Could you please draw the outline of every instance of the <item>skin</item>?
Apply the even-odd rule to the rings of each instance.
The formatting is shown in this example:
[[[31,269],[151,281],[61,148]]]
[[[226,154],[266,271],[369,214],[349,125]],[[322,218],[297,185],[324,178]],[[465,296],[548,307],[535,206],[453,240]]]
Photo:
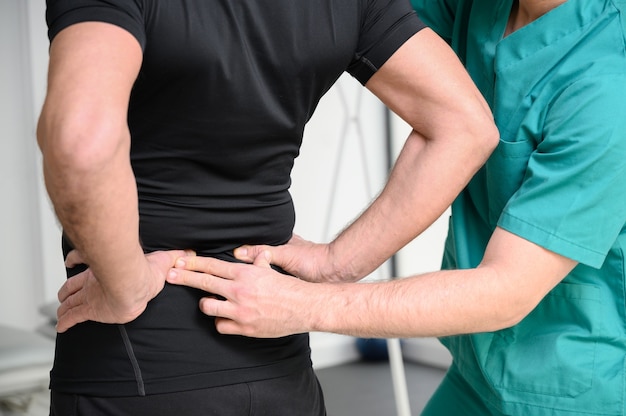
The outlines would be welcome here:
[[[499,228],[492,234],[481,263],[474,269],[433,272],[387,282],[367,283],[350,283],[362,278],[382,263],[381,258],[397,247],[395,243],[407,241],[404,237],[422,229],[423,207],[428,205],[417,195],[401,199],[403,217],[384,215],[394,209],[379,200],[403,188],[393,188],[391,179],[380,198],[359,218],[329,244],[314,244],[296,236],[286,245],[280,247],[258,246],[244,246],[236,251],[236,257],[255,264],[228,264],[217,260],[192,257],[181,258],[168,276],[169,283],[193,286],[224,297],[224,301],[209,297],[201,300],[200,307],[205,314],[218,317],[216,323],[219,332],[259,337],[273,337],[308,331],[332,332],[367,337],[406,337],[439,336],[494,331],[518,324],[578,263],[552,252]],[[508,26],[507,34],[524,26],[565,1],[520,1],[514,4]],[[416,182],[420,177],[411,175],[411,162],[400,159],[393,173],[404,179]],[[433,165],[423,165],[422,178],[437,181]],[[280,275],[269,268],[270,262],[279,265],[300,279]],[[448,185],[444,180],[434,188],[420,188],[427,195],[436,195]],[[426,151],[428,145],[425,141],[416,154]],[[394,227],[395,233],[385,233],[383,227]],[[397,203],[392,197],[386,202]]]
[[[511,13],[505,33],[505,36],[510,34],[535,20],[556,7],[566,2],[568,0],[514,0]]]
[[[39,124],[38,137],[43,156],[46,185],[60,221],[77,250],[67,261],[71,264],[82,262],[89,265],[89,270],[68,280],[59,291],[60,301],[58,331],[62,332],[76,324],[88,320],[110,323],[124,323],[136,318],[163,287],[167,272],[174,264],[175,259],[189,253],[174,251],[144,255],[139,244],[136,188],[129,159],[130,137],[126,120],[130,91],[141,64],[141,49],[133,36],[115,26],[93,21],[68,27],[55,38],[51,46],[48,93]],[[424,29],[407,41],[370,80],[365,86],[413,127],[385,190],[362,216],[360,223],[340,245],[339,256],[332,256],[337,279],[360,275],[374,268],[426,228],[444,211],[488,157],[497,144],[498,134],[490,110],[452,50],[429,29]]]

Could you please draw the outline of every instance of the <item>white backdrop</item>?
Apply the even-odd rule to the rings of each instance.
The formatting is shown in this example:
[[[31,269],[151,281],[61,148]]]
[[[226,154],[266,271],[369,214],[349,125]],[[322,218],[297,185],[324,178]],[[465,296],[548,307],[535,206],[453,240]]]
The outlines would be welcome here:
[[[35,308],[48,299],[54,299],[58,282],[62,281],[63,266],[57,251],[51,247],[51,241],[58,248],[57,227],[41,188],[39,161],[35,138],[35,121],[44,96],[45,73],[47,62],[47,50],[43,11],[44,1],[3,0],[0,4],[0,51],[2,58],[0,68],[0,133],[2,146],[1,159],[0,191],[3,197],[0,207],[0,322],[9,323],[26,328],[32,328],[41,320]]]

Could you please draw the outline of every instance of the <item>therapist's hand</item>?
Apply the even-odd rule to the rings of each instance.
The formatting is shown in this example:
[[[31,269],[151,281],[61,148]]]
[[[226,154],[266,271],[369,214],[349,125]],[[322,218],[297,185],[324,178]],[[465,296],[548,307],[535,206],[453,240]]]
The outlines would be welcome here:
[[[103,323],[126,323],[132,321],[144,311],[148,302],[154,298],[164,287],[166,275],[177,259],[183,256],[193,254],[193,251],[172,250],[153,252],[145,256],[144,271],[141,276],[129,276],[134,282],[138,290],[129,291],[121,298],[108,291],[89,268],[82,272],[66,280],[58,293],[58,298],[61,303],[57,311],[57,332],[62,333],[80,322],[91,321]],[[66,267],[71,268],[85,263],[79,251],[74,250],[69,253],[65,262]]]
[[[270,252],[262,251],[255,256],[254,264],[233,263],[205,257],[185,257],[178,260],[174,269],[168,274],[167,281],[172,284],[190,286],[212,294],[200,300],[200,310],[207,315],[216,317],[216,327],[219,332],[225,334],[234,334],[262,338],[274,338],[312,330],[310,323],[311,309],[306,306],[308,286],[318,286],[277,272],[270,268]],[[222,296],[225,300],[217,299],[213,294]]]
[[[278,266],[289,273],[303,280],[311,282],[337,282],[355,280],[345,277],[345,273],[335,263],[331,244],[319,244],[308,241],[295,234],[287,244],[279,246],[257,245],[245,245],[235,249],[234,254],[237,259],[250,263],[254,262],[261,255],[265,254],[271,258],[271,263]]]

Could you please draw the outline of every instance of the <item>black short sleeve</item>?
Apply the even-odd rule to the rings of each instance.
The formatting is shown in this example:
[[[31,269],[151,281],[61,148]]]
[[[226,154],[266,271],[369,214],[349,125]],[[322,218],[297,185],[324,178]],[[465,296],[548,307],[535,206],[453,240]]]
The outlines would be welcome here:
[[[62,30],[74,24],[83,22],[92,21],[102,22],[114,24],[130,32],[139,42],[142,48],[145,48],[146,38],[140,1],[118,0],[47,0],[46,21],[48,25],[48,36],[50,41]]]
[[[407,0],[374,0],[369,2],[365,20],[355,58],[348,68],[348,72],[363,84],[382,66],[397,49],[416,33],[425,27],[424,23],[419,19]]]

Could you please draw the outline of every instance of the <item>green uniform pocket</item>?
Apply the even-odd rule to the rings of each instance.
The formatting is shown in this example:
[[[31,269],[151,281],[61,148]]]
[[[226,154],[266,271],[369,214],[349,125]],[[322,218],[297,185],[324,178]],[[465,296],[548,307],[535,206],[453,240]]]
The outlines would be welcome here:
[[[561,283],[548,294],[532,313],[516,326],[494,333],[485,364],[485,371],[495,387],[503,390],[556,396],[575,397],[591,389],[596,357],[595,324],[600,318],[600,289],[595,286]]]
[[[498,146],[485,164],[487,183],[487,187],[489,206],[489,220],[491,227],[495,226],[502,212],[508,201],[520,187],[524,178],[530,156],[534,150],[532,141],[522,141],[512,142],[501,140]]]

